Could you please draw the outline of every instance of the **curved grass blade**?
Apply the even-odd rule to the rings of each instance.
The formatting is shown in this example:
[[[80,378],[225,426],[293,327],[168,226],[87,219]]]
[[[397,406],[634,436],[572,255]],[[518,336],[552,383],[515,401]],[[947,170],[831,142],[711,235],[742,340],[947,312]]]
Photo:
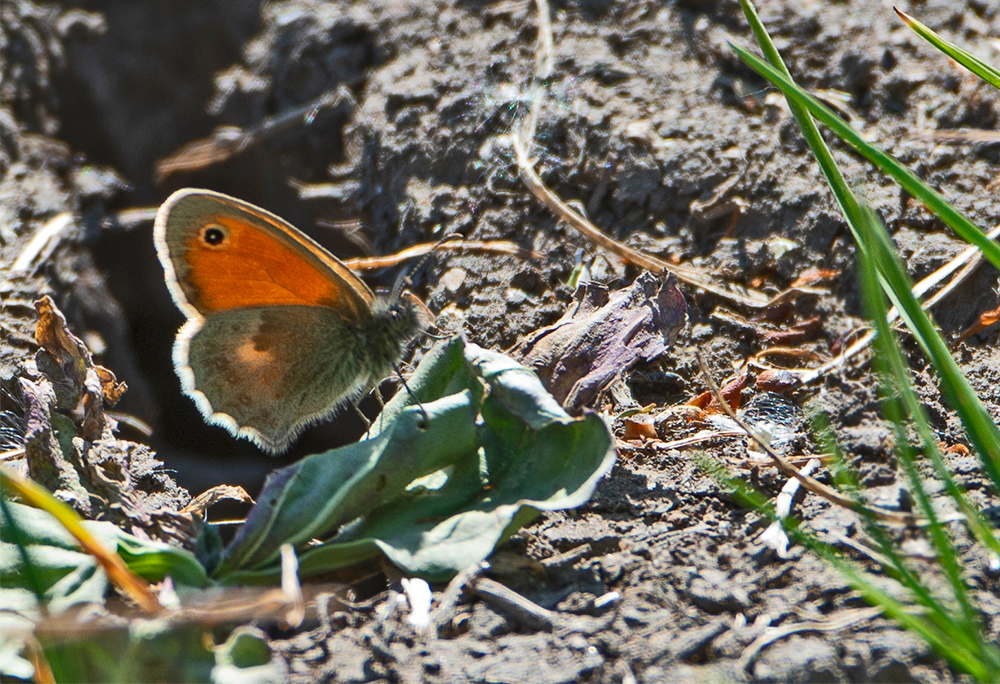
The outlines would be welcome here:
[[[741,0],[741,4],[764,53],[779,66],[772,66],[739,47],[731,46],[749,65],[782,89],[810,147],[813,151],[855,236],[860,249],[875,252],[871,255],[884,288],[937,370],[942,394],[959,415],[993,482],[1000,490],[1000,431],[970,386],[951,355],[947,345],[910,291],[905,271],[895,258],[891,239],[884,230],[860,232],[859,227],[867,225],[864,211],[844,179],[810,114],[826,124],[871,161],[900,181],[904,188],[926,204],[960,235],[980,248],[988,259],[1000,268],[1000,247],[907,169],[881,150],[868,144],[837,116],[791,81],[787,71],[749,0]],[[991,535],[980,541],[996,544]]]
[[[978,247],[986,258],[1000,270],[1000,247],[987,236],[985,232],[953,207],[938,193],[925,184],[916,174],[883,150],[867,142],[834,112],[807,93],[783,73],[746,50],[731,44],[732,49],[752,68],[780,89],[787,97],[810,145],[816,153],[812,132],[807,134],[800,111],[804,110],[828,127],[839,137],[877,167],[898,182],[902,188],[912,195],[943,221],[963,240]],[[847,214],[848,208],[844,207],[842,198],[837,196]]]
[[[32,481],[19,477],[8,469],[0,467],[0,485],[14,492],[30,505],[43,510],[54,516],[86,551],[92,555],[102,566],[110,579],[125,593],[148,612],[156,612],[161,608],[155,594],[146,582],[131,572],[121,557],[107,548],[85,528],[79,515],[66,504],[56,498],[42,487]]]
[[[985,81],[994,87],[1000,89],[1000,71],[957,46],[945,40],[928,27],[909,15],[894,7],[896,13],[904,23],[922,38]]]

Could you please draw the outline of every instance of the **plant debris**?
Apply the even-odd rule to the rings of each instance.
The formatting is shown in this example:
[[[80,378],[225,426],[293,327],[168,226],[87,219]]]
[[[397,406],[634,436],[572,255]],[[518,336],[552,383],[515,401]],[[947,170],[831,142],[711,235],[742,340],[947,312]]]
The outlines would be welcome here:
[[[592,283],[581,285],[575,294],[575,300],[560,320],[524,338],[512,352],[537,372],[551,393],[567,410],[574,411],[592,403],[611,382],[641,362],[649,363],[658,359],[671,347],[686,323],[687,306],[673,276],[661,279],[645,272],[627,288],[610,293],[606,287]]]
[[[94,363],[87,346],[68,330],[65,319],[49,297],[36,301],[38,316],[36,338],[40,347],[20,384],[24,405],[24,444],[27,475],[88,518],[113,521],[126,531],[141,536],[191,547],[198,533],[190,516],[176,513],[190,498],[163,470],[163,465],[146,446],[117,439],[114,435],[114,421],[105,414],[105,404],[113,405],[126,389],[110,371]]]

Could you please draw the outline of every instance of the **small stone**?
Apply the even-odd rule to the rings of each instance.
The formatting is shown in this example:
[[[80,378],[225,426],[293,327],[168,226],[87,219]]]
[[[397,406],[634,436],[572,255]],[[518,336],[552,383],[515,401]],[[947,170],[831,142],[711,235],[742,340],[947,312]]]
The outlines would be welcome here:
[[[507,296],[506,298],[508,307],[515,307],[525,302],[528,298],[528,294],[524,291],[520,289],[511,287],[507,291]]]
[[[688,587],[688,593],[694,604],[706,612],[712,614],[717,614],[729,611],[735,613],[744,610],[750,603],[748,596],[743,588],[734,584],[725,572],[713,569],[704,569],[690,579]]]
[[[456,267],[450,269],[442,276],[440,281],[447,291],[453,293],[457,292],[467,277],[467,271],[462,268]]]
[[[760,656],[753,670],[754,679],[764,682],[806,682],[811,683],[844,681],[844,675],[837,663],[836,647],[827,640],[813,637],[805,638],[794,636],[785,641],[779,642],[768,647]]]

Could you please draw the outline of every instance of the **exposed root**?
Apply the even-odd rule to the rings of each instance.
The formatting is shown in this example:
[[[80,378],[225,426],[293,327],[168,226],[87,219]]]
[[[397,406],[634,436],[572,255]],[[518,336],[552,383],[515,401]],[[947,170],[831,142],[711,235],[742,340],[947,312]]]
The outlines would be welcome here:
[[[432,243],[418,244],[389,256],[359,258],[344,260],[344,264],[349,268],[357,271],[374,270],[397,265],[408,260],[427,255],[434,251],[472,253],[499,255],[510,255],[526,260],[539,258],[539,254],[508,241],[486,241],[465,240],[454,242]]]

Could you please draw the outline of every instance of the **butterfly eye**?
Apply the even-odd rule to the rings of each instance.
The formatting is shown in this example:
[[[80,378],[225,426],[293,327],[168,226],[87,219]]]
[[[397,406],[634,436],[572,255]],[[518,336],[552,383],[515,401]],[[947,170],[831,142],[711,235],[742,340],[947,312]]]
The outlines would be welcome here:
[[[211,224],[202,229],[201,236],[203,242],[210,247],[216,247],[220,246],[225,242],[227,235],[225,228],[216,224]]]

